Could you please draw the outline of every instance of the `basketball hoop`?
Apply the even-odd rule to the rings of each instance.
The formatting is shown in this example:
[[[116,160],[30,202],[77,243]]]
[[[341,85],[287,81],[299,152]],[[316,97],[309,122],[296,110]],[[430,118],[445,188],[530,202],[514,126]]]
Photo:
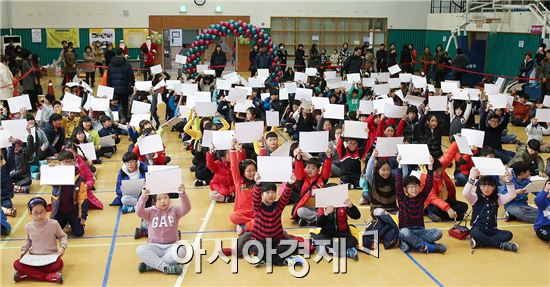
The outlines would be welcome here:
[[[482,28],[484,23],[485,23],[485,20],[483,19],[476,19],[478,20],[474,20],[474,22],[476,26],[477,29],[481,29]]]
[[[499,18],[487,18],[486,17],[485,22],[490,25],[489,26],[490,34],[496,34],[498,29],[499,23],[501,23],[501,19]]]

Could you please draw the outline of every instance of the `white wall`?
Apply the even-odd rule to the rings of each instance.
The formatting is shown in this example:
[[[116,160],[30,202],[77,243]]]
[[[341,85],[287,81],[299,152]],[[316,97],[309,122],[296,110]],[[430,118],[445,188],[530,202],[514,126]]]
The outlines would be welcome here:
[[[10,24],[9,25],[9,20],[10,18],[8,13],[9,7],[10,4],[6,1],[0,0],[0,28],[9,28]]]
[[[326,0],[272,0],[268,1],[256,0],[208,0],[204,6],[196,6],[191,0],[164,0],[160,1],[130,0],[87,0],[55,1],[7,0],[11,2],[12,28],[63,28],[76,27],[80,28],[135,27],[148,27],[148,15],[155,15],[249,15],[253,25],[270,28],[270,17],[274,16],[335,17],[375,17],[388,18],[388,28],[399,29],[425,29],[431,1],[421,0],[334,0],[330,1]],[[186,5],[188,13],[184,14],[179,12],[180,5]],[[217,5],[221,5],[224,11],[220,14],[214,12]],[[129,16],[123,16],[123,9],[129,9]]]
[[[498,18],[503,19],[501,23],[495,25],[493,29],[496,29],[496,32],[523,33],[530,33],[532,25],[542,25],[532,13],[528,12],[516,12],[508,14],[498,13],[485,14],[492,18]],[[427,30],[446,30],[450,31],[454,28],[464,23],[465,19],[459,14],[452,14],[444,13],[442,14],[429,14],[427,20]],[[480,28],[476,27],[475,23],[471,23],[466,26],[466,31],[490,32],[491,28],[489,24],[485,24]],[[475,17],[475,13],[470,14],[470,18]]]

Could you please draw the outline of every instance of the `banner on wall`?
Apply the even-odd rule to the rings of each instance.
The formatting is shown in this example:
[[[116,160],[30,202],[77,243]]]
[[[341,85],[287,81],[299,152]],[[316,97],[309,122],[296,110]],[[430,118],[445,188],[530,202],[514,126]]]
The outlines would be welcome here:
[[[90,27],[89,32],[90,45],[97,41],[101,42],[102,48],[106,48],[109,43],[112,43],[114,47],[115,45],[116,47],[115,38],[115,29],[92,28],[91,29]]]
[[[73,48],[79,48],[79,28],[68,28],[66,29],[46,29],[47,39],[47,48],[62,48],[61,42],[64,40],[68,42],[73,42]]]
[[[145,42],[146,38],[149,34],[149,33],[148,29],[144,28],[125,28],[127,29],[123,29],[123,39],[125,42],[127,47],[130,48],[140,48],[141,45]]]

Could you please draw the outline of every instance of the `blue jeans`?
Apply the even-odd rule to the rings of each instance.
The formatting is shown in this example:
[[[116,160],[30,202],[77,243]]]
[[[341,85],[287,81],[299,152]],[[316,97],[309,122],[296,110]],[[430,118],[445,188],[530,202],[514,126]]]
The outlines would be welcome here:
[[[515,156],[515,152],[510,151],[502,149],[494,149],[496,157],[502,160],[502,161],[505,165]]]
[[[410,245],[417,250],[421,250],[425,247],[426,243],[431,244],[443,237],[442,236],[442,232],[438,229],[426,229],[422,227],[411,227],[409,228],[401,228],[399,232],[399,237],[402,242],[401,246],[401,250],[404,252],[408,251]]]

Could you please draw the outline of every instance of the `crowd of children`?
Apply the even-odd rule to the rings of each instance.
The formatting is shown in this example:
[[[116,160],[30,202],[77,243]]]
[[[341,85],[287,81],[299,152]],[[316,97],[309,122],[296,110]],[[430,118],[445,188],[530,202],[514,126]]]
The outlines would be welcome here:
[[[114,198],[110,206],[119,206],[122,214],[135,213],[143,222],[136,228],[135,239],[148,236],[148,242],[136,249],[141,262],[138,271],[157,270],[166,274],[182,274],[182,261],[189,251],[179,242],[178,221],[191,210],[191,202],[182,185],[178,194],[151,194],[145,187],[141,193],[128,193],[123,188],[125,180],[144,180],[150,167],[172,162],[165,149],[142,155],[139,142],[141,138],[175,132],[194,158],[189,169],[195,176],[195,186],[209,186],[209,199],[224,204],[233,204],[233,210],[225,219],[235,225],[239,242],[235,252],[243,256],[242,243],[253,239],[265,247],[269,242],[277,251],[272,260],[275,265],[302,265],[304,259],[298,254],[282,256],[289,249],[278,243],[285,238],[303,243],[305,239],[289,235],[284,229],[281,218],[285,206],[292,205],[291,216],[297,225],[319,228],[311,236],[318,253],[332,250],[333,254],[358,259],[358,246],[361,240],[347,218],[360,219],[363,215],[349,198],[339,207],[316,208],[315,190],[332,186],[331,176],[352,190],[362,189],[361,205],[370,205],[371,215],[398,214],[398,234],[403,252],[411,250],[428,253],[445,253],[448,247],[438,241],[442,236],[441,229],[425,229],[424,215],[435,222],[463,220],[470,207],[457,199],[457,186],[465,186],[462,193],[472,209],[470,248],[485,246],[518,252],[519,245],[512,241],[512,232],[497,229],[497,208],[504,204],[507,221],[515,219],[534,224],[535,235],[547,242],[550,238],[550,186],[549,181],[534,199],[537,208],[529,205],[526,190],[532,176],[547,176],[545,164],[539,154],[550,150],[542,139],[548,132],[548,126],[535,118],[527,96],[522,91],[516,94],[516,100],[505,109],[493,109],[482,92],[482,100],[454,100],[452,94],[418,87],[404,80],[400,87],[389,89],[387,96],[375,94],[373,87],[355,83],[347,88],[329,88],[321,67],[317,74],[297,83],[298,87],[312,90],[312,96],[328,98],[330,104],[344,105],[344,120],[327,119],[324,108],[314,107],[309,100],[298,100],[296,92],[289,92],[284,100],[279,92],[291,84],[265,82],[265,88],[250,88],[247,97],[249,106],[237,112],[239,105],[212,75],[201,73],[194,81],[188,73],[178,79],[180,83],[193,84],[199,92],[209,92],[217,107],[215,116],[198,117],[196,108],[184,111],[188,96],[163,84],[168,79],[162,74],[150,78],[154,87],[145,91],[135,91],[131,101],[151,104],[150,117],[137,122],[125,118],[119,119],[120,103],[115,99],[110,100],[108,111],[83,110],[79,112],[65,110],[62,97],[58,100],[51,94],[44,96],[39,119],[26,112],[3,109],[2,120],[26,119],[28,135],[25,142],[10,136],[8,148],[1,148],[1,175],[2,235],[10,231],[4,216],[16,216],[12,201],[15,193],[28,193],[32,180],[40,178],[39,166],[55,160],[58,164],[75,168],[75,185],[52,186],[51,203],[39,197],[31,199],[27,205],[33,221],[26,226],[27,238],[20,254],[59,254],[56,262],[38,268],[15,262],[15,282],[30,278],[43,281],[61,282],[62,255],[67,247],[67,236],[63,229],[75,237],[84,236],[89,209],[104,209],[103,204],[94,194],[97,165],[119,151],[122,136],[128,136],[130,144],[123,147],[122,163],[114,185]],[[235,123],[265,121],[267,111],[278,111],[281,130],[273,127],[256,143],[238,143],[235,137],[227,150],[220,149],[205,140],[211,132],[235,129]],[[485,131],[483,148],[472,147],[473,156],[496,157],[513,169],[503,177],[480,176],[472,161],[472,155],[461,153],[455,139],[464,127]],[[426,144],[432,159],[429,165],[401,165],[401,155],[379,156],[379,138],[403,137],[405,143]],[[256,157],[277,155],[293,157],[293,179],[282,184],[280,197],[275,183],[263,183],[257,170]],[[329,147],[325,152],[311,154],[300,148],[300,132],[328,131]],[[389,118],[375,110],[365,113],[361,108],[361,101],[377,100],[385,97],[396,106],[407,106],[401,118]],[[65,92],[81,97],[83,106],[94,94],[82,83],[66,83]],[[365,122],[367,138],[347,137],[345,121]],[[508,122],[525,128],[529,140],[523,145],[506,132]],[[448,111],[432,111],[428,99],[433,96],[448,97]],[[325,240],[335,238],[346,240],[345,255],[337,253]],[[93,143],[95,155],[93,161],[82,150],[81,145]],[[165,119],[159,119],[157,103],[161,99],[166,105]],[[286,151],[279,144],[282,133],[292,141]],[[408,96],[420,97],[424,101],[416,106],[407,102]],[[515,152],[504,149],[502,143],[519,143]],[[443,148],[443,136],[450,136],[450,146]],[[171,206],[170,198],[179,198],[181,205]],[[245,85],[242,79],[232,83],[232,88]],[[454,179],[445,170],[454,165]],[[258,250],[250,249],[251,255],[258,255]],[[475,121],[474,114],[480,114],[479,123]],[[269,258],[256,258],[261,263]],[[294,73],[291,67],[284,73]],[[51,212],[48,220],[45,211]]]

